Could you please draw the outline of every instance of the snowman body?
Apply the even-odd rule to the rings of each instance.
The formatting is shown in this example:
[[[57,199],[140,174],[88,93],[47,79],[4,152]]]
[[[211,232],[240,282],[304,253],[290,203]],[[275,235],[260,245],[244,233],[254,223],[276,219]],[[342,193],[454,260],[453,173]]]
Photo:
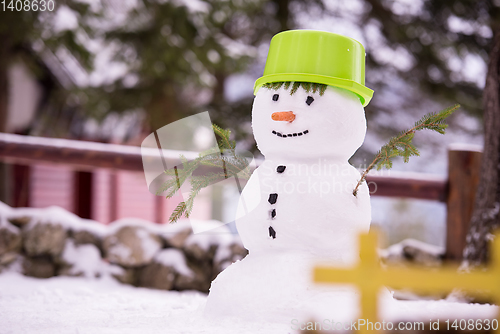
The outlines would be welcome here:
[[[293,316],[297,317],[301,310],[324,306],[324,302],[347,306],[356,300],[356,293],[348,289],[331,289],[315,285],[312,281],[312,267],[319,262],[345,266],[355,263],[358,258],[357,235],[368,231],[371,217],[368,187],[363,183],[356,197],[352,194],[361,174],[347,162],[364,140],[366,125],[363,107],[357,95],[346,90],[328,86],[323,95],[300,88],[292,94],[284,86],[279,89],[260,88],[255,98],[252,113],[252,127],[258,147],[265,157],[265,161],[253,174],[242,193],[239,211],[244,210],[245,199],[262,198],[255,208],[237,220],[236,225],[244,246],[249,250],[249,255],[226,269],[213,281],[207,303],[206,312],[211,315],[227,315],[279,319],[286,319]]]
[[[324,94],[308,92],[301,88],[292,94],[283,87],[278,90],[262,88],[256,96],[252,113],[252,126],[258,147],[267,159],[256,171],[251,183],[258,182],[260,187],[248,186],[249,190],[259,189],[261,201],[255,210],[237,220],[237,227],[245,247],[251,252],[258,252],[279,249],[291,249],[300,250],[341,263],[352,263],[356,249],[355,241],[358,234],[368,230],[371,218],[368,190],[365,183],[356,197],[352,194],[361,174],[347,162],[364,140],[366,129],[364,110],[357,96],[349,91],[328,86]],[[243,200],[253,195],[244,193]]]
[[[237,220],[237,228],[244,246],[252,253],[294,250],[303,252],[319,258],[323,258],[340,264],[350,264],[356,261],[357,247],[356,243],[359,233],[368,231],[371,217],[368,193],[365,185],[355,198],[352,192],[361,175],[357,170],[346,162],[325,159],[321,159],[314,163],[307,163],[290,159],[267,160],[256,170],[246,189],[260,192],[261,201],[253,211]],[[244,192],[243,199],[256,195]],[[258,183],[258,188],[250,183]]]

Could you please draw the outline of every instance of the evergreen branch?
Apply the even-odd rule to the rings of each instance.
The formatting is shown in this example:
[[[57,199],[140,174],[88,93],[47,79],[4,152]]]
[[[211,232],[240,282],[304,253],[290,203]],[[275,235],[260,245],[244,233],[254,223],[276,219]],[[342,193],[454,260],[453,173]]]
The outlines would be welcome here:
[[[416,122],[413,128],[401,132],[398,136],[391,138],[388,143],[383,146],[377,153],[374,159],[368,167],[362,174],[361,177],[353,191],[353,195],[357,196],[359,186],[364,182],[369,171],[375,167],[379,170],[384,167],[388,169],[392,168],[392,158],[399,156],[403,157],[406,164],[411,156],[419,156],[419,152],[413,144],[412,141],[416,131],[427,129],[443,134],[448,126],[445,122],[446,118],[450,116],[455,111],[461,106],[457,104],[436,113],[431,113],[426,115]]]
[[[213,148],[207,150],[200,153],[196,159],[189,161],[182,155],[181,158],[183,168],[175,171],[172,169],[166,170],[165,173],[173,178],[165,182],[157,193],[167,192],[166,198],[170,198],[177,192],[187,179],[190,179],[191,187],[190,193],[188,199],[177,206],[169,218],[169,222],[175,222],[183,216],[189,218],[193,208],[195,198],[203,188],[232,176],[242,178],[249,179],[251,174],[248,162],[246,158],[235,153],[235,141],[230,140],[231,131],[227,129],[223,129],[213,123],[213,132],[220,138],[218,142],[218,150]],[[194,171],[201,166],[205,166],[219,168],[219,172],[198,176],[193,176]]]
[[[162,187],[160,187],[156,193],[156,195],[159,195],[167,191],[168,191],[166,195],[165,196],[166,198],[170,198],[174,196],[175,192],[178,190],[177,187],[177,181],[174,177],[174,179],[170,179],[164,183]]]
[[[235,154],[234,150],[229,150],[230,155],[223,155],[217,154],[203,157],[200,161],[200,164],[212,167],[218,168],[225,169],[228,175],[234,176],[241,173],[242,171],[246,171],[248,166],[248,161],[243,157],[239,156]],[[228,153],[228,150],[224,151]]]
[[[267,88],[273,90],[278,90],[283,86],[286,91],[291,87],[290,91],[290,95],[294,95],[301,86],[308,94],[311,90],[314,94],[319,90],[321,97],[327,89],[327,85],[323,84],[306,82],[294,82],[288,81],[286,82],[276,82],[266,83],[261,87]]]
[[[185,214],[185,218],[189,218],[193,208],[194,200],[201,190],[211,184],[216,182],[222,178],[224,178],[224,173],[210,173],[210,174],[198,177],[193,177],[191,180],[191,192],[187,201],[186,200]]]
[[[187,160],[183,155],[180,155],[181,163],[182,161],[183,168],[169,169],[163,172],[172,177],[173,178],[169,180],[157,191],[157,195],[158,194],[168,191],[165,198],[171,198],[180,188],[189,177],[191,177],[192,173],[197,169],[199,157],[192,161]]]
[[[170,223],[175,222],[181,218],[185,211],[186,205],[186,203],[184,202],[180,202],[174,210],[171,215],[169,219]]]
[[[219,142],[219,147],[221,150],[226,149],[234,149],[235,147],[235,142],[230,140],[229,138],[231,133],[231,131],[227,129],[223,129],[217,125],[216,124],[212,124],[213,129],[216,135],[218,135],[221,139]]]

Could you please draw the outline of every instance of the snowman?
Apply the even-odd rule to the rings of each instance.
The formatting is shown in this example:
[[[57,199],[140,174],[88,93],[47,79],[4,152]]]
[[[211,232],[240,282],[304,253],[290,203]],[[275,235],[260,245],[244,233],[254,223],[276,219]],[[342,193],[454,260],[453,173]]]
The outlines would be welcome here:
[[[364,108],[374,92],[364,86],[364,48],[360,43],[350,38],[331,33],[306,30],[293,30],[277,34],[272,39],[263,77],[257,80],[255,86],[255,98],[252,111],[252,127],[258,148],[265,157],[265,161],[254,172],[243,191],[240,203],[251,202],[252,198],[261,199],[251,211],[237,220],[236,225],[244,246],[249,250],[248,256],[225,269],[212,283],[205,310],[209,316],[226,315],[256,320],[285,321],[304,316],[304,310],[310,311],[333,307],[340,318],[354,317],[356,293],[348,288],[331,289],[315,285],[312,281],[312,267],[320,261],[339,266],[350,266],[359,259],[357,240],[359,233],[368,231],[371,218],[369,191],[365,182],[354,197],[353,190],[360,177],[360,172],[347,162],[363,142],[366,130]]]

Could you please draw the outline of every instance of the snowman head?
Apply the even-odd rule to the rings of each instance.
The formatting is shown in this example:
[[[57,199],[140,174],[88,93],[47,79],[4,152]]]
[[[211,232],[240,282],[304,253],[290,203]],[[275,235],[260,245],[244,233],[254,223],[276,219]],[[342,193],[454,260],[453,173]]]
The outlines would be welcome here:
[[[358,95],[345,89],[315,83],[297,82],[282,82],[263,85],[258,91],[255,98],[252,111],[252,126],[257,145],[262,154],[268,158],[317,159],[326,158],[337,159],[347,161],[363,143],[366,131],[366,123],[363,105]]]

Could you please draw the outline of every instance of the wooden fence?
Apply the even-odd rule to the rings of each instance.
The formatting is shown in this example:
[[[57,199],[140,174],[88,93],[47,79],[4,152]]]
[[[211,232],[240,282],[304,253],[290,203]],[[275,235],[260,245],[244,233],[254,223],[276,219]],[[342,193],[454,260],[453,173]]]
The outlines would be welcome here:
[[[481,152],[468,150],[450,149],[448,153],[448,177],[446,178],[423,174],[399,174],[395,176],[368,176],[367,181],[373,196],[379,196],[422,199],[444,202],[447,206],[446,259],[457,261],[461,259],[474,202],[474,198],[479,178],[479,172],[481,157]],[[88,171],[97,168],[106,168],[139,172],[143,170],[141,148],[133,146],[129,146],[70,140],[32,137],[0,133],[0,161],[22,164],[57,163],[71,166],[76,170]],[[178,158],[179,152],[163,150],[166,160]],[[80,176],[81,183],[86,185],[85,176]],[[151,150],[150,155],[157,155],[156,150]],[[149,154],[146,149],[142,154]]]
[[[360,293],[360,313],[358,317],[358,334],[383,332],[374,323],[380,325],[380,315],[378,311],[379,298],[381,289],[387,286],[393,289],[408,289],[423,293],[449,293],[456,289],[484,298],[488,296],[496,306],[500,301],[500,286],[498,282],[500,275],[500,235],[496,232],[496,236],[490,244],[491,259],[487,268],[477,268],[459,274],[458,266],[446,265],[432,271],[419,267],[381,266],[377,254],[377,233],[360,234],[359,244],[360,250],[360,260],[357,265],[351,268],[340,268],[321,266],[314,268],[314,280],[318,283],[341,284],[353,284]],[[440,319],[444,322],[441,327],[438,322],[434,323],[437,327],[429,326],[425,332],[451,332],[458,329],[462,332],[466,330],[470,333],[483,331],[488,333],[492,328],[495,333],[500,333],[498,325],[499,314],[497,310],[496,320],[486,319]],[[496,326],[491,326],[492,321],[496,321]],[[393,329],[398,332],[398,327]],[[387,328],[392,332],[392,328]]]

